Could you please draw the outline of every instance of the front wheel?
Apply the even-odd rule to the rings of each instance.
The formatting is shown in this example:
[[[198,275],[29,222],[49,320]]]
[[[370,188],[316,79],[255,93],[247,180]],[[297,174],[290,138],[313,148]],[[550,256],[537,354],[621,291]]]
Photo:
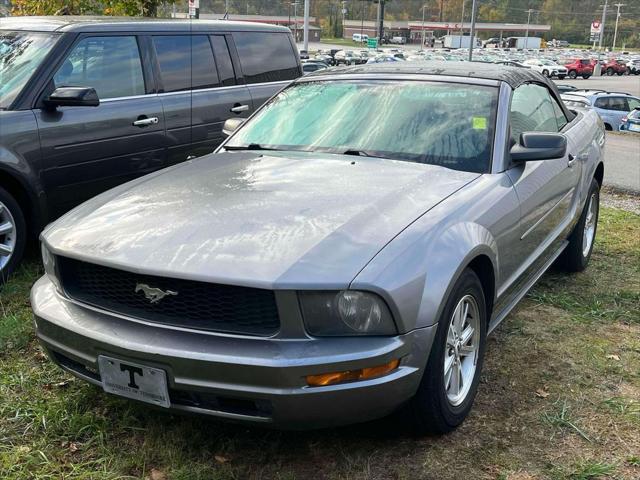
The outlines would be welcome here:
[[[0,187],[0,286],[4,283],[20,262],[22,258],[26,242],[26,226],[24,216],[20,207],[16,201],[7,191]]]
[[[590,78],[591,75],[589,74],[585,74],[581,76],[584,80],[588,80],[586,79]]]
[[[562,265],[566,271],[573,272],[578,272],[582,271],[587,267],[592,253],[596,235],[599,210],[599,194],[600,186],[596,180],[592,179],[585,206],[578,222],[568,239],[569,243],[563,253],[561,259]]]
[[[610,67],[608,68],[607,68],[606,72],[607,76],[612,76],[614,72],[613,70],[614,69]]]
[[[578,78],[577,77],[577,72],[574,70],[572,70],[568,72],[568,74],[569,78],[574,79]]]
[[[485,352],[487,325],[486,303],[481,281],[472,269],[465,269],[457,281],[449,297],[439,322],[427,364],[417,394],[410,402],[409,409],[412,424],[418,434],[426,434],[431,433],[442,434],[453,430],[465,420],[471,408],[476,395]]]

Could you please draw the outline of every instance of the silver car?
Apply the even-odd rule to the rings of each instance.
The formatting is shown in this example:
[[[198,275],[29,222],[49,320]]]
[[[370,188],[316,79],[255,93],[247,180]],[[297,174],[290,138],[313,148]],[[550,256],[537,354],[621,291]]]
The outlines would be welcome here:
[[[596,236],[604,141],[603,125],[593,111],[569,112],[550,81],[530,70],[481,64],[427,63],[355,67],[304,76],[275,96],[243,125],[241,119],[228,120],[224,129],[232,136],[213,154],[158,172],[114,189],[78,207],[47,228],[41,236],[46,275],[31,290],[37,334],[53,361],[73,374],[111,393],[161,407],[286,428],[309,428],[366,421],[403,407],[419,432],[446,432],[458,426],[469,413],[477,390],[488,336],[556,259],[570,272],[586,268]]]

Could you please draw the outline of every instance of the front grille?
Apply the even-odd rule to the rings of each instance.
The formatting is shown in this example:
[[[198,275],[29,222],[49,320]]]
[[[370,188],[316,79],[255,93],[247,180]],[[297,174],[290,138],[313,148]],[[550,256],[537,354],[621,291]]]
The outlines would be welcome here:
[[[270,336],[279,330],[279,319],[274,292],[270,290],[226,285],[137,274],[62,257],[58,257],[57,262],[61,281],[64,291],[71,299],[126,316],[163,324],[194,329],[263,336]],[[145,285],[154,289],[175,292],[152,304],[139,285]]]

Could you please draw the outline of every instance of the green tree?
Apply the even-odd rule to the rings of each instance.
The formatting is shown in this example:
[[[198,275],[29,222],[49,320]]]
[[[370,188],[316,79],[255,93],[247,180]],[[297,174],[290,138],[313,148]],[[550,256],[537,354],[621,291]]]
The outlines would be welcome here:
[[[102,1],[98,0],[13,0],[12,15],[81,15],[94,14],[156,17],[158,12],[158,6],[163,3],[162,0],[106,0]],[[172,3],[176,0],[169,0],[165,3]]]

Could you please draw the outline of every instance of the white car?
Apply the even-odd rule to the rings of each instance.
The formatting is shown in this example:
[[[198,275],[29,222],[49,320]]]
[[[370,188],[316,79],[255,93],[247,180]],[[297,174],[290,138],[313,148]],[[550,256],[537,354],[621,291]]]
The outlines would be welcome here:
[[[565,67],[554,62],[550,60],[542,59],[530,59],[523,62],[523,64],[529,66],[533,70],[537,71],[546,77],[550,78],[555,76],[560,79],[564,79],[568,72]]]

